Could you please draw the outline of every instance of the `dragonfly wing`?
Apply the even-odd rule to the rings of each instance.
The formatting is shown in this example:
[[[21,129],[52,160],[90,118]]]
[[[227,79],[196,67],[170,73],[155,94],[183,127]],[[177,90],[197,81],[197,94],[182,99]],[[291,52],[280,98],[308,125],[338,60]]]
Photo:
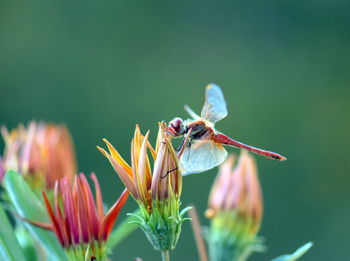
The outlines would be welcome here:
[[[193,173],[198,173],[206,171],[211,169],[222,163],[226,159],[227,155],[227,151],[223,147],[222,145],[212,140],[198,140],[192,142],[191,146],[189,147],[185,145],[186,147],[181,156],[179,160],[180,165],[183,175],[187,175]]]
[[[184,105],[184,108],[189,115],[190,115],[192,119],[196,120],[200,120],[202,118],[194,112],[188,105]]]
[[[218,86],[214,84],[209,84],[206,88],[206,92],[205,103],[201,112],[201,117],[206,120],[211,121],[209,122],[215,123],[220,120],[226,117],[228,113],[226,103],[224,98],[223,93],[219,86]]]

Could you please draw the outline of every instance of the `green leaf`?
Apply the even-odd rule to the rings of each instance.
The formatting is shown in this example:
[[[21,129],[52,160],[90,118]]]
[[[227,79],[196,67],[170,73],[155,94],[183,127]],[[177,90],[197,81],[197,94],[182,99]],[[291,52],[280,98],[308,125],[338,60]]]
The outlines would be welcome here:
[[[45,208],[43,204],[37,197],[23,178],[23,177],[14,171],[11,170],[6,173],[4,180],[4,185],[11,202],[20,216],[29,220],[40,222],[48,222],[48,216]],[[24,222],[24,224],[33,236],[33,237],[39,241],[41,246],[45,249],[48,254],[49,260],[56,260],[58,261],[67,260],[66,254],[64,252],[58,241],[54,235],[52,231],[47,231]]]
[[[297,249],[294,253],[287,255],[283,255],[272,260],[270,261],[293,261],[297,260],[307,252],[313,245],[312,241],[307,243]]]
[[[0,207],[0,254],[1,260],[16,261],[24,261],[26,260],[23,252],[15,236],[14,231],[2,206],[1,204]]]
[[[15,229],[15,234],[18,241],[21,247],[26,258],[26,260],[37,260],[39,259],[37,255],[36,243],[35,241],[27,229],[21,223],[17,223]]]
[[[136,217],[139,212],[138,210],[137,210],[132,213],[126,218],[123,221],[120,225],[118,225],[110,235],[107,244],[108,249],[112,249],[118,245],[121,242],[128,236],[132,233],[139,227],[136,223],[138,223],[134,221],[137,221],[137,217]]]

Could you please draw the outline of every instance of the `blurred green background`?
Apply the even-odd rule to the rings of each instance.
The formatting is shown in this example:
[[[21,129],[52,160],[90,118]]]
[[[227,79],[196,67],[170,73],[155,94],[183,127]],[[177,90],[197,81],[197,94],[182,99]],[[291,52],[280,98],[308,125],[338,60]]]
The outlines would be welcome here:
[[[209,1],[107,1],[5,1],[0,2],[0,123],[12,128],[20,122],[27,122],[33,119],[66,123],[72,132],[79,161],[79,170],[88,173],[95,170],[100,179],[106,201],[111,205],[122,190],[122,186],[108,162],[96,149],[96,145],[103,145],[102,138],[106,137],[129,159],[130,140],[137,122],[143,131],[151,129],[155,141],[158,120],[170,120],[176,116],[186,117],[182,104],[188,103],[199,113],[204,99],[204,86],[213,81],[222,87],[228,104],[229,116],[217,125],[218,129],[243,142],[278,152],[288,157],[288,161],[282,163],[257,157],[264,194],[265,212],[261,235],[265,237],[269,250],[266,254],[255,254],[251,260],[267,260],[278,255],[290,252],[307,241],[314,241],[315,245],[303,260],[349,260],[350,182],[349,140],[350,128],[350,6],[349,1],[218,1],[214,4]],[[197,205],[204,224],[208,222],[202,215],[206,208],[208,194],[216,169],[204,174],[188,176],[184,180],[183,205],[193,202]],[[132,260],[136,255],[146,260],[160,259],[139,230],[114,250],[114,260]],[[197,253],[188,221],[184,226],[180,241],[172,255],[174,260],[197,260]],[[131,199],[123,215],[137,206]],[[238,153],[237,148],[228,151]]]

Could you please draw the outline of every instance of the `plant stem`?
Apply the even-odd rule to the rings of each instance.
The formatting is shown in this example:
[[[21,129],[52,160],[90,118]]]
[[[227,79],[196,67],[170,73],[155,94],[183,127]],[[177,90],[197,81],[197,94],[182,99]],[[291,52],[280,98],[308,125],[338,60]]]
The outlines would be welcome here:
[[[161,251],[162,261],[170,261],[170,255],[169,250],[163,250]]]
[[[191,224],[197,247],[198,253],[199,253],[200,261],[208,261],[207,251],[206,248],[203,238],[201,230],[201,227],[198,215],[195,207],[192,205],[188,212],[190,218],[192,219]]]

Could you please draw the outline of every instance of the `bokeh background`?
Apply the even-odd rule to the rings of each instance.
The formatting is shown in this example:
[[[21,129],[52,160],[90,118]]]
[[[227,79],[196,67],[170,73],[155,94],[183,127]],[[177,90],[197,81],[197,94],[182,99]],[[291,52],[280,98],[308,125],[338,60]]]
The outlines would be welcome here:
[[[267,260],[278,255],[290,252],[307,241],[314,241],[315,245],[303,260],[349,260],[350,180],[349,141],[350,127],[350,6],[349,1],[218,1],[214,4],[209,1],[96,1],[3,1],[0,6],[0,123],[12,128],[20,122],[27,122],[33,119],[66,123],[71,130],[79,160],[79,170],[88,173],[95,170],[100,179],[106,201],[111,205],[122,190],[122,186],[106,159],[96,149],[96,145],[103,145],[102,138],[107,137],[125,156],[129,157],[130,140],[136,123],[140,124],[143,131],[151,129],[155,141],[158,120],[170,120],[176,116],[187,117],[182,107],[186,102],[199,112],[204,99],[204,86],[214,81],[222,87],[228,104],[229,116],[217,125],[219,130],[246,143],[278,152],[288,157],[288,161],[282,163],[257,157],[264,194],[265,212],[261,234],[270,250],[264,254],[255,254],[251,260]],[[183,206],[193,201],[197,206],[204,225],[208,223],[203,216],[211,184],[215,176],[216,169],[204,174],[189,176],[184,178]],[[148,261],[160,259],[139,230],[114,250],[114,260],[131,260],[137,255]],[[173,260],[198,260],[190,225],[187,221],[176,250],[172,254]],[[123,215],[137,206],[131,199]],[[230,152],[238,153],[238,149],[229,149]]]

